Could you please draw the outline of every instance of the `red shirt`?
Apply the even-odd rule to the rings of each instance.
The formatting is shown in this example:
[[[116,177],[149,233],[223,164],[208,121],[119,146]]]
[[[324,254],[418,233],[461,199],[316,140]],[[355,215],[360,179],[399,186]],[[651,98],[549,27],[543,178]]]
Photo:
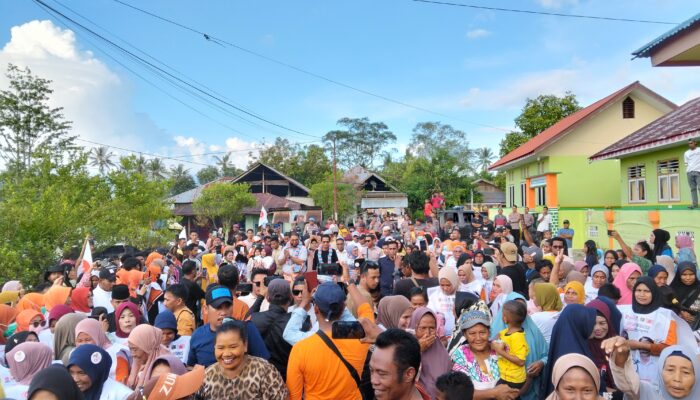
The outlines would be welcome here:
[[[429,217],[431,216],[433,211],[433,207],[430,203],[426,203],[424,206],[424,215],[425,217]]]

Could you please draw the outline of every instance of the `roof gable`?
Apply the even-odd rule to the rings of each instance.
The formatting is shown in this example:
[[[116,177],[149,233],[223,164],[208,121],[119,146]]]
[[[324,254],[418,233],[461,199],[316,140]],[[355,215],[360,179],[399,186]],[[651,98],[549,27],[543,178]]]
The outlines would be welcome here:
[[[650,57],[652,52],[653,52],[660,46],[664,45],[666,42],[691,28],[700,24],[700,13],[697,14],[666,32],[632,53],[635,59],[636,58]]]
[[[686,103],[679,108],[659,118],[611,145],[590,157],[591,160],[600,160],[616,158],[644,151],[652,150],[681,142],[688,139],[700,136],[700,97]]]
[[[279,179],[287,181],[294,187],[297,193],[293,194],[294,196],[305,197],[309,197],[310,189],[292,178],[265,164],[256,161],[249,169],[233,179],[231,183],[256,182],[260,182],[266,179],[271,180]],[[269,174],[266,177],[265,173]]]
[[[354,186],[366,186],[368,181],[369,181],[373,178],[387,188],[394,191],[399,191],[394,186],[390,184],[383,178],[377,174],[368,170],[363,167],[358,165],[350,169],[343,174],[341,181],[350,184]]]
[[[554,141],[561,138],[584,122],[620,99],[634,91],[639,91],[648,96],[672,110],[678,107],[671,102],[643,85],[637,81],[631,84],[584,108],[562,119],[556,123],[503,157],[490,166],[488,170],[496,170],[502,168],[508,164],[530,156],[542,150]]]

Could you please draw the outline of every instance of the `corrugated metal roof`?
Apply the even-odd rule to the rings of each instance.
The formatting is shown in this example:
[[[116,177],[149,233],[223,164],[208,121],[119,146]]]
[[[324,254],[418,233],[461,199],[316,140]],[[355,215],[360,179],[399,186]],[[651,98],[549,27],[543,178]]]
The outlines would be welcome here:
[[[700,12],[692,17],[648,43],[631,54],[636,58],[650,57],[652,50],[662,44],[667,40],[679,34],[689,28],[700,22]]]
[[[408,200],[405,196],[403,197],[398,197],[376,198],[361,198],[361,208],[365,209],[386,208],[408,208]]]
[[[679,108],[661,117],[590,157],[591,160],[599,160],[615,158],[625,155],[642,151],[652,150],[659,147],[681,142],[690,138],[700,136],[700,97],[686,103]]]

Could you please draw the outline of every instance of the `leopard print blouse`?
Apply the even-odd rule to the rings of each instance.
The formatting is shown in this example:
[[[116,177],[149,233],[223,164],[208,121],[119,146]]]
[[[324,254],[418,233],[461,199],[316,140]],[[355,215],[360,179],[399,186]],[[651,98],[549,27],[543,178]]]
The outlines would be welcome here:
[[[238,377],[230,379],[223,374],[223,370],[218,362],[206,368],[204,382],[196,397],[197,399],[216,400],[286,400],[290,396],[287,387],[278,370],[271,364],[263,359],[248,355],[246,364]]]

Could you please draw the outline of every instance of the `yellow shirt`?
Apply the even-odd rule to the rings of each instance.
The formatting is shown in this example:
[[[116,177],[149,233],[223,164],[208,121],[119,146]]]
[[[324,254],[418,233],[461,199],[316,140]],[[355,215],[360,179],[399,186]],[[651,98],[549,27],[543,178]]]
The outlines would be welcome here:
[[[506,351],[510,354],[524,361],[526,359],[529,349],[526,340],[525,333],[521,331],[508,334],[508,328],[507,328],[499,332],[501,341],[506,345]],[[522,383],[526,381],[526,366],[519,366],[511,362],[504,357],[499,357],[498,364],[501,379],[508,382],[515,383]]]
[[[183,336],[191,336],[196,328],[194,314],[186,307],[185,307],[177,311],[176,315],[177,327],[178,335]]]

